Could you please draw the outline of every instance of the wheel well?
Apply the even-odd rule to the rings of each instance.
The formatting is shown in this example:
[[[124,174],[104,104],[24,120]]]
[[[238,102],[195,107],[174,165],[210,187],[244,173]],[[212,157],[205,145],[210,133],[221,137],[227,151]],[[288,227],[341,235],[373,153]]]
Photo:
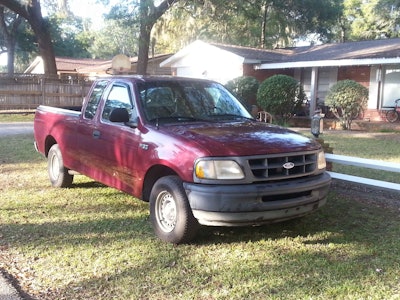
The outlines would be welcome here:
[[[142,197],[142,201],[143,200],[148,202],[149,200],[151,191],[154,184],[159,178],[166,176],[173,175],[177,175],[177,173],[171,169],[165,166],[159,165],[157,165],[150,168],[146,174],[143,185]]]
[[[55,144],[57,144],[56,140],[51,136],[47,136],[45,142],[45,155],[47,158],[48,154],[48,153],[51,147]]]

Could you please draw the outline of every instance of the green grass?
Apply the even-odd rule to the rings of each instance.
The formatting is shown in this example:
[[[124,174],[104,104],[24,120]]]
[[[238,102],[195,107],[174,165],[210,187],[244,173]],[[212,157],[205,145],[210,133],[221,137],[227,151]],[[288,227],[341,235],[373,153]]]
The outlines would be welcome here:
[[[343,132],[341,133],[330,132],[324,133],[322,137],[329,146],[333,148],[333,153],[343,155],[378,160],[400,163],[400,134],[396,132],[387,132],[373,133]],[[398,173],[388,172],[351,166],[336,164],[334,164],[333,171],[335,172],[386,181],[397,183],[400,183],[400,177]]]
[[[197,239],[191,244],[177,246],[161,242],[154,236],[149,222],[148,205],[123,193],[96,183],[83,176],[77,176],[73,187],[68,189],[54,189],[49,186],[45,160],[33,150],[31,135],[21,135],[0,140],[0,266],[16,279],[24,291],[38,299],[400,299],[400,256],[396,254],[400,248],[399,211],[375,207],[331,192],[326,206],[312,215],[296,220],[262,227],[226,228],[203,227]],[[338,149],[340,140],[331,139]]]
[[[5,122],[32,122],[34,118],[34,113],[25,113],[11,114],[1,113],[0,116],[0,123]]]

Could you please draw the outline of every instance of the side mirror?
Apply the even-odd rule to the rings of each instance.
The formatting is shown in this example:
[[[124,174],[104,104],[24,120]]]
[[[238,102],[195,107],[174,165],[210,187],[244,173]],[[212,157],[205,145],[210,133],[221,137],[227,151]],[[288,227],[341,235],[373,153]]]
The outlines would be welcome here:
[[[109,120],[112,122],[119,122],[126,123],[130,121],[130,118],[128,110],[125,108],[116,108],[112,110],[109,116]]]

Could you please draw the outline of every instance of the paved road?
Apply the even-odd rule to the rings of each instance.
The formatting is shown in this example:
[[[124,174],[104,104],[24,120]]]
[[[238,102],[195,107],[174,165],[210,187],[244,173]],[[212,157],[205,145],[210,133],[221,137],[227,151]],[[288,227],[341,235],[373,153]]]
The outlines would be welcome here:
[[[18,134],[32,134],[33,132],[33,122],[14,122],[10,123],[0,123],[0,137],[8,136]]]

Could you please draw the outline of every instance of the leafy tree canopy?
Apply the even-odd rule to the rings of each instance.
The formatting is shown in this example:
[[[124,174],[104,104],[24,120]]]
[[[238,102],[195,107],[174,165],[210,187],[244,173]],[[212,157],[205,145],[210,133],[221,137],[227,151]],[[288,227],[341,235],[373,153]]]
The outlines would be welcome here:
[[[71,57],[83,58],[90,57],[89,48],[90,44],[90,40],[85,38],[83,22],[81,18],[68,15],[53,14],[48,17],[49,26],[53,40],[54,51],[56,56]]]
[[[325,42],[399,37],[400,0],[244,0],[143,0],[115,1],[104,19],[102,28],[91,28],[89,20],[76,17],[70,9],[70,0],[43,0],[42,4],[48,14],[41,20],[39,0],[27,0],[31,4],[27,6],[25,0],[0,0],[0,5],[5,5],[13,12],[22,16],[27,20],[26,25],[17,34],[17,56],[20,57],[24,51],[33,57],[34,52],[51,57],[53,51],[57,55],[79,57],[108,58],[120,53],[130,56],[139,55],[142,71],[150,52],[162,53],[175,52],[196,39],[228,44],[268,48],[294,46],[296,41],[300,39],[316,42]],[[33,45],[40,45],[37,49],[32,51],[23,40],[28,34],[30,38],[26,40]],[[0,46],[3,52],[7,48],[0,33]],[[106,5],[110,4],[110,0],[98,0]],[[47,34],[48,30],[51,34],[51,41]],[[54,41],[54,51],[50,48]]]
[[[386,0],[368,0],[364,1],[360,0],[343,0],[344,9],[341,21],[344,31],[344,41],[349,40],[364,40],[386,38],[400,37],[400,29],[398,24],[400,23],[400,1]]]
[[[226,0],[206,0],[204,1],[181,1],[174,8],[170,10],[159,20],[153,33],[159,47],[164,47],[170,50],[175,50],[196,39],[200,39],[223,43],[256,47],[271,48],[289,46],[293,46],[296,39],[311,33],[316,33],[319,38],[330,41],[333,35],[331,28],[342,12],[341,0],[306,0],[302,1],[288,0],[277,1],[269,0],[230,1]]]

